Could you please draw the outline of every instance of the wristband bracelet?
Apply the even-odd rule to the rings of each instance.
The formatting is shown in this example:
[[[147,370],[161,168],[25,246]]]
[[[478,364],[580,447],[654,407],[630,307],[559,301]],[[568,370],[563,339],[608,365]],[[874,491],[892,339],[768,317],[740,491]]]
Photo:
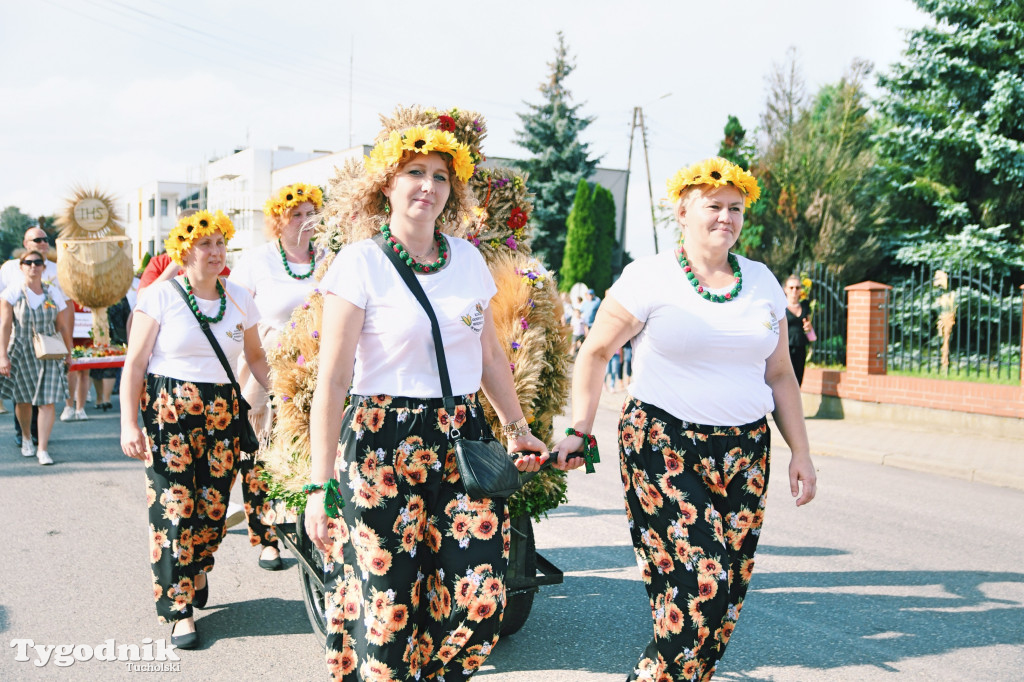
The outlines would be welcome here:
[[[531,431],[527,419],[524,417],[516,421],[502,426],[502,433],[507,438],[514,439],[529,434]]]
[[[303,486],[302,492],[306,494],[321,491],[325,493],[323,502],[326,515],[331,518],[338,518],[341,509],[345,504],[338,488],[338,483],[336,479],[332,478],[322,484],[311,483]]]
[[[595,472],[594,463],[600,463],[600,458],[596,438],[591,434],[587,434],[570,427],[564,431],[567,436],[574,435],[580,437],[583,441],[583,457],[585,461],[585,469],[588,474]]]

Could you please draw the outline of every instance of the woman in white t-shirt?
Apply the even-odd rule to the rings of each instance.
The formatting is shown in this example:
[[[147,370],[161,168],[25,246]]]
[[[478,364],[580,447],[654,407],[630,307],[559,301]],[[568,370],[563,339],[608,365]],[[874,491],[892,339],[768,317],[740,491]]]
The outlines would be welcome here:
[[[199,642],[192,609],[205,607],[208,597],[207,573],[213,568],[215,552],[223,538],[227,500],[238,469],[240,420],[237,391],[200,324],[207,324],[231,367],[242,353],[260,383],[267,386],[269,369],[255,328],[260,315],[246,288],[218,278],[226,259],[226,242],[235,233],[231,221],[221,212],[200,211],[181,219],[164,243],[171,259],[184,269],[182,274],[153,286],[139,300],[134,313],[121,386],[121,445],[125,454],[146,464],[154,596],[159,620],[172,623],[171,643],[180,648],[194,648]],[[144,432],[136,421],[140,396]]]
[[[601,390],[602,374],[610,356],[633,338],[633,376],[619,426],[620,461],[631,534],[654,616],[654,635],[628,679],[709,680],[735,626],[751,576],[754,553],[763,518],[769,470],[770,433],[765,416],[770,412],[792,452],[789,470],[790,488],[798,506],[813,500],[817,481],[810,457],[799,392],[789,357],[784,296],[774,276],[764,265],[729,253],[739,238],[745,210],[759,196],[758,184],[751,174],[724,159],[713,158],[678,172],[667,184],[682,233],[678,250],[632,262],[610,289],[576,360],[572,393],[574,428],[585,434],[591,430]],[[556,445],[564,469],[580,465],[579,457],[564,458],[580,449],[582,440],[573,434]]]
[[[71,348],[71,331],[67,316],[57,314],[66,308],[67,302],[59,288],[45,285],[42,280],[46,260],[42,252],[28,251],[21,256],[19,264],[24,278],[21,283],[10,285],[0,293],[0,375],[7,378],[0,385],[4,398],[14,399],[16,416],[22,435],[21,450],[24,457],[35,456],[40,464],[47,465],[54,463],[48,452],[48,443],[55,420],[55,402],[64,400],[68,394],[64,360],[70,360],[70,352],[66,359],[43,360],[36,357],[33,346],[33,333],[61,336],[67,348]],[[33,406],[38,406],[38,452],[34,449],[30,432]]]
[[[469,499],[460,480],[449,435],[453,427],[472,439],[488,431],[476,393],[482,388],[506,428],[510,451],[538,452],[516,460],[522,470],[536,470],[547,457],[546,446],[530,432],[514,389],[509,363],[500,347],[489,304],[497,289],[481,254],[469,243],[450,234],[464,225],[473,199],[467,185],[478,152],[441,127],[456,128],[452,116],[442,114],[429,126],[394,125],[382,133],[365,166],[337,212],[351,220],[356,241],[339,252],[320,285],[325,294],[318,378],[311,409],[311,482],[304,525],[315,545],[326,553],[327,664],[333,679],[465,679],[479,668],[497,641],[504,601],[510,526],[504,499]],[[438,318],[456,406],[451,415],[444,408],[429,319],[379,244],[368,238],[379,232],[416,274]],[[353,412],[349,445],[339,454],[344,402],[351,389]],[[326,489],[343,497],[344,508],[325,511]]]
[[[246,251],[232,270],[229,280],[245,287],[254,298],[260,315],[259,334],[263,348],[275,348],[278,335],[296,308],[303,304],[319,283],[314,274],[319,260],[311,239],[323,202],[322,191],[317,187],[300,182],[282,188],[264,206],[265,229],[270,242]],[[263,467],[253,452],[241,461],[239,474],[243,477],[242,490],[250,544],[261,547],[259,566],[267,570],[280,570],[283,566],[278,547],[278,540],[272,524],[271,506],[267,498],[267,483],[262,479]],[[243,359],[238,364],[238,378],[243,390],[243,395],[251,406],[249,418],[257,434],[262,436],[270,431],[272,425],[267,392],[252,375]]]

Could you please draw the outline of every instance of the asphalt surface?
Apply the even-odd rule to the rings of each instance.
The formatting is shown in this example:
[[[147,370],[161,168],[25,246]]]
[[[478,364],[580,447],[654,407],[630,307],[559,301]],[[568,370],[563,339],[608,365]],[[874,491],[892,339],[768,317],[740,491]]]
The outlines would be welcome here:
[[[716,679],[769,681],[906,680],[1021,680],[1024,667],[1024,536],[1024,491],[981,482],[935,466],[934,447],[913,425],[809,421],[819,476],[819,497],[805,508],[794,508],[787,481],[788,452],[777,437],[767,512],[750,594]],[[263,572],[241,526],[229,531],[210,579],[210,605],[196,620],[204,641],[200,650],[179,652],[174,672],[132,672],[124,661],[80,660],[64,667],[16,660],[21,639],[40,645],[142,644],[169,637],[169,627],[157,623],[151,597],[142,464],[120,455],[116,411],[90,414],[89,422],[57,424],[49,451],[57,463],[47,468],[21,457],[14,445],[12,417],[0,416],[0,510],[4,511],[0,565],[0,680],[117,680],[145,674],[184,680],[324,680],[321,652],[306,620],[295,559],[285,553],[285,571]],[[529,620],[520,632],[501,641],[476,679],[492,682],[623,680],[651,635],[650,610],[633,556],[622,507],[614,434],[622,394],[605,394],[595,430],[605,458],[595,474],[572,473],[568,502],[535,527],[539,551],[566,573],[563,584],[540,588]],[[965,457],[1005,447],[1024,453],[1023,442],[993,443],[975,432]],[[915,468],[900,466],[898,457],[934,464]],[[886,450],[878,461],[858,441]]]

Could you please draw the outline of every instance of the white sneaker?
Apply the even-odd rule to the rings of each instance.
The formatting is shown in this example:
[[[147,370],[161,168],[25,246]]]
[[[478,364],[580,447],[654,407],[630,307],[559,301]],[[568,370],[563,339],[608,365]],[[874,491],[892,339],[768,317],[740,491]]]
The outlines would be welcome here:
[[[233,527],[245,521],[246,517],[244,509],[244,506],[233,502],[229,502],[225,522],[225,530]]]
[[[40,465],[51,465],[54,463],[52,458],[51,458],[46,450],[40,449],[36,456]]]
[[[74,421],[76,418],[76,413],[74,408],[70,405],[66,405],[60,416],[60,421],[65,422]]]
[[[89,418],[84,409],[79,409],[74,411],[74,419],[77,421],[81,421],[88,420]]]
[[[21,448],[21,452],[22,456],[27,457],[32,457],[36,455],[34,447],[31,441],[31,438],[24,439]]]

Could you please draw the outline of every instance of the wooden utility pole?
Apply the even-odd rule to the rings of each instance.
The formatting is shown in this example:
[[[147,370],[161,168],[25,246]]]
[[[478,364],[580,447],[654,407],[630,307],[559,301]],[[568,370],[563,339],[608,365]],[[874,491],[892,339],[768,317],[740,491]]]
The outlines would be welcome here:
[[[627,166],[627,174],[625,186],[625,198],[623,204],[623,219],[620,225],[618,241],[619,247],[614,256],[614,266],[616,270],[621,270],[623,257],[625,252],[626,232],[626,203],[628,199],[628,187],[631,170],[633,142],[636,129],[640,128],[645,160],[645,168],[646,172],[654,241],[655,253],[658,253],[658,241],[650,170],[646,127],[642,107],[637,106],[633,110]]]

